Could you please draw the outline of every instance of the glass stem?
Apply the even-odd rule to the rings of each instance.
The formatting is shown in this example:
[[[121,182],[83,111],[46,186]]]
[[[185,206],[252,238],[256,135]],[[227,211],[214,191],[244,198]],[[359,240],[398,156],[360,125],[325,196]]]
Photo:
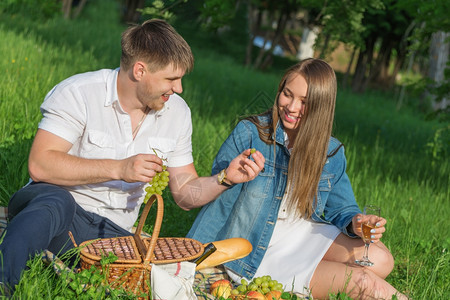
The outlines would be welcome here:
[[[370,243],[365,243],[364,253],[363,256],[363,260],[368,261],[369,261],[368,255],[368,251],[369,249]]]

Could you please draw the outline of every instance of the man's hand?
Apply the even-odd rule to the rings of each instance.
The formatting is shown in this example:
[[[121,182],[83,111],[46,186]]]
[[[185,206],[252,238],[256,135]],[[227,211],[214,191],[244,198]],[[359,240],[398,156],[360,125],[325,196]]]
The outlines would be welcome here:
[[[352,224],[354,233],[359,236],[362,237],[362,230],[361,228],[362,224],[371,220],[371,222],[376,222],[376,228],[372,229],[371,236],[371,241],[374,242],[378,242],[381,238],[386,229],[384,227],[387,221],[383,218],[375,215],[370,215],[356,214],[352,219]]]
[[[226,170],[227,178],[230,182],[234,184],[241,183],[253,180],[264,168],[265,159],[261,152],[257,151],[256,150],[253,154],[251,149],[247,149],[231,161],[227,169]],[[253,160],[249,158],[252,156]]]
[[[157,173],[162,171],[162,160],[157,156],[153,154],[139,154],[122,160],[123,164],[120,176],[121,179],[127,182],[150,182]]]

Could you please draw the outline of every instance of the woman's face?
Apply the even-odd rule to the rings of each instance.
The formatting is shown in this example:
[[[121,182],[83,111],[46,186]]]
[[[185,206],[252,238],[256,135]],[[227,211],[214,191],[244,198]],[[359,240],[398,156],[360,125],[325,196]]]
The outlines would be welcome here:
[[[280,93],[278,100],[278,111],[279,115],[290,141],[295,139],[299,124],[301,119],[304,114],[305,110],[307,92],[308,86],[306,81],[302,75],[298,74],[292,74],[287,80],[283,90]]]

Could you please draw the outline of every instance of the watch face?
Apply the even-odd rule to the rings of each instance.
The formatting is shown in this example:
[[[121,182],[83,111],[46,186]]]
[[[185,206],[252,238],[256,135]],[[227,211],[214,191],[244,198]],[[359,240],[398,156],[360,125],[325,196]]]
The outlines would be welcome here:
[[[226,177],[225,169],[221,170],[221,171],[218,176],[219,182],[219,183],[223,185],[227,185],[228,184],[224,181]]]

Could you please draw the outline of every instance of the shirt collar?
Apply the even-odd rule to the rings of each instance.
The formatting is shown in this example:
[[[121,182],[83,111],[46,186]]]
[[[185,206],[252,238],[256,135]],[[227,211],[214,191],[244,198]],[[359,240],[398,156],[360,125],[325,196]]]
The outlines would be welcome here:
[[[109,106],[113,104],[114,102],[118,102],[119,101],[117,89],[117,81],[118,75],[120,68],[116,68],[116,69],[109,73],[106,79],[106,96],[104,106]]]

